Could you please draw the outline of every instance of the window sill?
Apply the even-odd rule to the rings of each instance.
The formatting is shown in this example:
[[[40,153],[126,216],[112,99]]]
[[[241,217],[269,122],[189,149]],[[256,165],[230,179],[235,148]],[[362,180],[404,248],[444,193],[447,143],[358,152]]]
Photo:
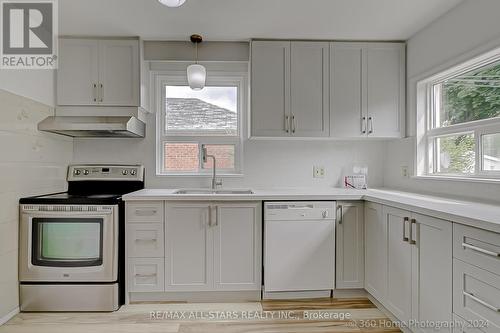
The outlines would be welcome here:
[[[212,174],[156,174],[156,177],[175,178],[190,178],[188,177],[195,178],[212,178]],[[243,178],[245,174],[218,174],[217,173],[216,178]]]
[[[414,176],[410,177],[413,179],[420,180],[428,180],[445,181],[466,182],[477,183],[500,184],[500,178],[491,178],[471,177],[449,176],[438,176],[424,175],[420,175],[418,176]]]

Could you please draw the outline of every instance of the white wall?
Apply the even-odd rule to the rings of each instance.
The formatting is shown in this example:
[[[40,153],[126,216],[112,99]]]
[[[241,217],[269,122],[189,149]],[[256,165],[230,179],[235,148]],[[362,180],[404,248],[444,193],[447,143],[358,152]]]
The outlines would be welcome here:
[[[55,106],[55,70],[10,70],[2,69],[0,72],[0,89],[25,97],[49,106]]]
[[[409,138],[388,143],[386,153],[385,173],[384,186],[403,190],[425,192],[466,197],[480,200],[499,201],[500,185],[468,182],[459,182],[416,179],[412,178],[408,179],[401,176],[401,166],[407,166],[413,169],[415,156],[415,128],[416,110],[415,99],[416,83],[421,79],[458,64],[496,47],[500,46],[500,21],[497,16],[500,11],[500,0],[467,0],[415,35],[408,42],[407,54],[408,78],[408,130]]]
[[[224,186],[231,187],[247,187],[260,188],[283,187],[320,187],[337,186],[344,167],[350,167],[354,164],[369,167],[369,185],[374,186],[381,186],[383,177],[383,164],[385,144],[381,142],[335,142],[313,141],[308,142],[292,141],[246,141],[244,152],[244,178],[224,178]],[[147,138],[143,140],[137,139],[75,139],[74,148],[75,161],[81,163],[95,162],[102,163],[139,163],[146,165],[146,186],[150,188],[203,187],[209,186],[209,178],[155,177],[155,151],[156,147],[155,136],[155,115],[150,115],[147,124]],[[313,164],[326,167],[326,177],[322,179],[312,179]]]
[[[72,139],[41,133],[36,130],[36,124],[42,119],[53,114],[53,108],[23,97],[1,90],[0,92],[0,239],[0,320],[9,313],[18,307],[18,199],[24,196],[62,191],[67,186],[65,181],[67,166],[72,161],[73,143]],[[2,76],[1,85],[5,83]]]

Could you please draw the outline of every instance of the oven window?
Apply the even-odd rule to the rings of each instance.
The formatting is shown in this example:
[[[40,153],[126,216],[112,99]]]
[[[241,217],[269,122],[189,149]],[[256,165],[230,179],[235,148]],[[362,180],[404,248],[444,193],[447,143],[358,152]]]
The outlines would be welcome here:
[[[65,267],[79,267],[98,266],[102,265],[103,244],[103,219],[93,218],[34,218],[32,221],[32,264],[38,266]]]

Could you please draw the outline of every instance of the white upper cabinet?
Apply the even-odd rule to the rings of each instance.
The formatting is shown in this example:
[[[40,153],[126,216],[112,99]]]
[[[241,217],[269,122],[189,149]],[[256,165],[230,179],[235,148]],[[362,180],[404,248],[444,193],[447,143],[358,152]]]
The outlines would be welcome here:
[[[100,105],[126,106],[139,106],[139,43],[135,40],[106,40],[100,42],[100,64],[99,81],[101,93]]]
[[[330,121],[331,135],[336,137],[343,138],[357,137],[366,136],[366,116],[363,120],[362,97],[362,64],[363,44],[353,43],[331,43],[330,58],[331,73],[330,82],[330,96],[331,116]]]
[[[402,136],[404,123],[405,97],[405,48],[404,44],[396,43],[375,43],[368,45],[365,49],[365,62],[366,89],[365,93],[366,99],[367,135],[371,137],[390,138],[394,137],[397,138]]]
[[[329,80],[328,76],[329,56],[329,44],[322,42],[257,41],[253,41],[252,46],[251,64],[252,70],[252,100],[251,111],[252,136],[259,137],[324,137],[329,135]]]
[[[396,138],[404,136],[405,92],[405,45],[401,43],[354,43],[335,42],[331,44],[330,59],[330,100],[331,112],[330,116],[331,136],[341,138],[356,138],[365,137],[388,138]]]
[[[291,89],[290,118],[290,132],[292,136],[303,137],[320,137],[329,135],[329,79],[328,75],[329,71],[329,43],[325,42],[291,42],[291,66],[290,85]]]
[[[251,49],[251,125],[252,136],[267,137],[290,136],[290,42],[282,41],[253,41]]]
[[[251,131],[252,137],[294,137],[311,138],[320,137],[343,138],[398,138],[404,136],[405,108],[405,43],[345,42],[295,41],[252,41],[251,54],[252,80]]]
[[[98,89],[97,85],[99,80],[99,45],[96,40],[84,39],[60,39],[59,44],[59,61],[57,73],[57,105],[81,105],[98,104],[98,99],[97,95]]]
[[[59,66],[57,72],[57,105],[62,106],[90,106],[94,105],[109,106],[141,106],[139,95],[141,90],[140,71],[140,48],[138,39],[115,39],[61,38],[59,46]]]

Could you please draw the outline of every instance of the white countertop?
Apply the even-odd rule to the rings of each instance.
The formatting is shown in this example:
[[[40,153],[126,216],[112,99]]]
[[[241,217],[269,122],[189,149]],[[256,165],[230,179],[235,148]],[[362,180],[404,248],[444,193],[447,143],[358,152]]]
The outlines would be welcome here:
[[[127,194],[123,196],[124,201],[141,200],[165,200],[174,201],[178,200],[183,201],[204,201],[208,200],[217,201],[254,201],[299,200],[362,200],[364,196],[368,193],[367,190],[356,190],[337,188],[318,189],[308,188],[289,188],[287,189],[252,189],[253,194],[174,194],[178,189],[146,189]]]
[[[481,203],[413,193],[382,189],[357,190],[336,188],[320,189],[307,188],[303,189],[299,188],[281,189],[264,190],[254,189],[252,194],[173,194],[177,189],[145,189],[124,195],[123,200],[128,201],[160,200],[171,201],[284,201],[294,200],[298,201],[305,200],[364,200],[383,204],[459,223],[490,230],[500,233],[500,205],[485,204]]]
[[[486,229],[500,233],[500,205],[486,204],[477,202],[453,199],[444,197],[426,195],[385,189],[372,189],[364,196],[364,200],[383,204],[398,208],[409,210],[417,213],[476,227]]]

